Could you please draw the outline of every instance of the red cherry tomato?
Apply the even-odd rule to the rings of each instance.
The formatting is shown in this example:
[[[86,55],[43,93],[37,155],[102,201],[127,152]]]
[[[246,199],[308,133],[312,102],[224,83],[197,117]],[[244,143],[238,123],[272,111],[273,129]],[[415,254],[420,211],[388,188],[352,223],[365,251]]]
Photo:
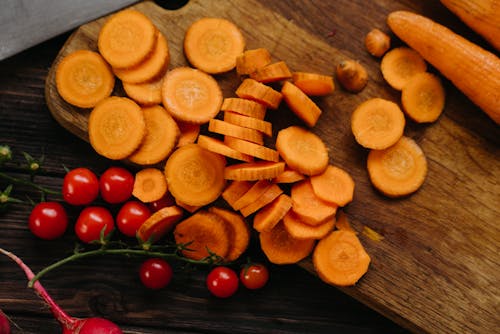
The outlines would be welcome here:
[[[135,237],[137,231],[142,224],[151,216],[151,212],[148,206],[141,202],[137,201],[128,201],[121,207],[117,215],[116,220],[116,224],[121,233],[127,236],[131,237]]]
[[[126,169],[121,167],[110,167],[102,174],[99,180],[99,185],[100,193],[103,199],[107,202],[113,204],[120,203],[124,202],[130,198],[132,194],[134,182],[134,178],[133,174]]]
[[[242,283],[246,288],[251,289],[259,289],[266,285],[266,284],[269,279],[269,272],[266,266],[260,263],[251,264],[246,266],[241,269],[240,274],[240,279]]]
[[[89,243],[95,240],[99,240],[101,231],[104,229],[104,235],[107,236],[114,228],[114,222],[113,217],[110,212],[106,208],[94,206],[89,206],[82,210],[75,224],[75,231],[78,238],[85,243]]]
[[[140,268],[139,273],[140,278],[143,285],[150,289],[159,289],[164,287],[168,285],[172,279],[173,273],[172,269],[168,262],[160,258],[152,258],[143,262]]]
[[[77,168],[70,171],[66,174],[63,181],[62,192],[64,200],[71,205],[87,205],[94,201],[97,197],[99,192],[99,182],[97,176],[89,169],[81,167],[82,168]]]
[[[42,239],[51,240],[61,237],[65,232],[68,225],[68,219],[66,211],[60,203],[54,202],[41,202],[34,207],[29,217],[29,228],[34,235]]]
[[[168,191],[163,197],[156,201],[155,201],[148,203],[149,207],[152,212],[156,212],[165,207],[167,207],[175,205],[175,199]]]
[[[206,281],[207,287],[211,293],[217,297],[222,298],[226,298],[231,296],[237,291],[239,283],[237,274],[231,269],[227,267],[222,266],[218,266],[211,271],[208,275]]]

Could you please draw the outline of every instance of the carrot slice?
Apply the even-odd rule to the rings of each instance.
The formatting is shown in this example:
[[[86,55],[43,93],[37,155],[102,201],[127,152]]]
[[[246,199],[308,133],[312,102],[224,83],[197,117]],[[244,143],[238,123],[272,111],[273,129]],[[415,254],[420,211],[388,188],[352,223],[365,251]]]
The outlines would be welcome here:
[[[313,226],[303,222],[299,216],[291,209],[283,218],[283,223],[285,228],[292,237],[299,239],[314,239],[318,240],[321,239],[330,233],[333,229],[335,225],[335,218],[333,217],[327,218],[325,221],[318,225]]]
[[[217,119],[210,119],[208,129],[211,133],[212,132],[233,137],[241,139],[255,143],[262,146],[264,142],[262,133],[254,129],[247,128]]]
[[[353,285],[367,272],[370,262],[370,258],[355,233],[343,230],[338,230],[332,232],[327,236],[319,241],[314,250],[312,258],[315,269],[319,277],[326,283],[341,286],[349,286]]]
[[[401,94],[401,100],[405,113],[413,120],[419,123],[432,122],[436,121],[442,113],[445,102],[445,92],[440,79],[434,74],[425,72],[416,74],[403,86]]]
[[[277,109],[281,101],[282,97],[281,93],[268,86],[255,80],[249,78],[244,80],[236,90],[236,95],[241,98],[248,99],[255,101],[264,105],[272,109]]]
[[[312,127],[316,124],[322,112],[320,108],[301,90],[296,86],[290,82],[285,82],[282,88],[281,93],[283,98],[294,114],[300,118],[307,126]]]
[[[252,181],[264,179],[271,179],[283,172],[285,166],[285,162],[280,162],[258,161],[260,162],[255,162],[236,164],[229,166],[225,167],[224,171],[224,175],[225,179],[242,181],[240,180]]]
[[[243,161],[249,162],[253,161],[253,157],[240,152],[226,145],[223,141],[210,137],[203,135],[199,135],[197,143],[202,147],[212,152],[216,153],[235,159]]]
[[[223,258],[227,256],[230,249],[230,236],[231,230],[227,223],[218,215],[214,213],[201,210],[177,224],[173,233],[176,244],[182,244],[186,245],[187,249],[182,250],[182,254],[186,257],[191,259],[200,260],[209,256],[209,252],[214,253]]]
[[[232,237],[230,241],[230,248],[227,255],[225,259],[228,261],[235,261],[245,252],[248,247],[250,240],[250,230],[247,224],[242,216],[236,213],[222,208],[216,207],[211,207],[207,210],[218,215],[222,218],[230,225],[233,230]]]
[[[315,226],[322,224],[326,220],[334,216],[338,206],[332,203],[327,202],[317,197],[313,190],[310,180],[308,179],[292,185],[291,196],[293,204],[292,210],[299,216],[304,223]]]
[[[292,80],[293,84],[299,88],[304,93],[309,96],[323,96],[331,94],[335,88],[334,82],[332,76],[317,74],[319,73],[299,72],[293,72],[292,75]]]
[[[143,241],[149,241],[156,242],[172,230],[177,222],[181,219],[183,215],[183,211],[179,207],[175,206],[169,206],[161,209],[153,213],[140,227],[137,232],[137,236]]]
[[[263,194],[253,202],[246,206],[240,209],[240,211],[245,218],[252,214],[256,212],[280,196],[284,192],[279,186],[275,184],[271,184],[271,186],[267,188]]]
[[[165,166],[165,173],[170,193],[178,200],[186,204],[194,206],[202,206],[210,203],[218,198],[224,188],[225,184],[224,174],[225,160],[222,156],[207,150],[196,144],[189,144],[177,149],[169,158]]]
[[[280,81],[292,78],[292,74],[287,65],[284,61],[280,61],[275,63],[270,64],[258,69],[252,73],[250,73],[250,78],[263,83],[268,83]]]
[[[271,182],[266,179],[260,180],[254,183],[250,189],[246,193],[242,194],[240,198],[236,200],[232,206],[234,210],[239,210],[244,207],[256,201],[260,197],[261,197],[266,190],[271,186]]]
[[[353,112],[351,118],[351,128],[356,141],[362,146],[366,148],[381,150],[389,147],[397,142],[403,135],[405,124],[405,117],[398,105],[391,101],[380,98],[372,98],[360,104]]]
[[[78,50],[64,57],[57,66],[56,71],[56,87],[59,94],[65,101],[78,107],[85,108],[94,107],[97,103],[110,96],[114,87],[115,79],[110,67],[102,57],[98,53],[87,50]]]
[[[259,232],[270,231],[285,215],[292,207],[292,200],[288,195],[284,194],[280,194],[279,196],[260,210],[257,213],[254,217],[253,224],[253,228]]]
[[[234,181],[230,183],[230,185],[226,187],[222,193],[222,196],[225,201],[235,210],[234,206],[237,200],[244,194],[253,186],[253,182],[243,181]]]
[[[88,131],[90,144],[95,150],[99,154],[110,159],[117,160],[126,158],[138,148],[144,138],[146,131],[146,126],[143,114],[140,107],[133,101],[127,98],[117,97],[112,96],[101,101],[90,113],[88,123]]]
[[[291,264],[296,263],[305,258],[311,253],[315,244],[315,239],[297,239],[292,237],[284,227],[283,221],[281,221],[273,227],[270,231],[266,231],[259,233],[259,238],[262,250],[270,262],[276,264]]]
[[[310,180],[314,193],[322,200],[333,203],[339,206],[344,206],[351,202],[353,198],[355,185],[353,179],[347,172],[340,168],[335,166],[329,165],[325,171],[321,174],[310,177]]]
[[[381,71],[384,78],[390,86],[397,90],[401,90],[408,80],[414,75],[418,73],[425,72],[427,69],[427,64],[420,54],[413,50],[407,47],[399,47],[391,50],[384,55],[381,61]]]
[[[346,214],[341,210],[338,210],[336,218],[336,222],[335,225],[336,229],[340,230],[344,230],[349,231],[355,233],[357,233],[352,227],[348,219]]]
[[[372,150],[368,155],[367,166],[371,182],[378,190],[387,196],[392,197],[398,197],[407,195],[416,191],[424,182],[427,172],[427,161],[422,150],[415,141],[407,137],[402,137],[396,144],[384,150]]]
[[[225,19],[219,18],[201,18],[192,24],[188,29],[185,35],[184,42],[184,52],[189,62],[195,67],[205,72],[213,74],[226,72],[236,67],[236,58],[244,51],[245,45],[245,40],[239,28],[233,23]]]
[[[162,90],[162,98],[163,104],[176,120],[199,124],[206,123],[218,114],[222,101],[222,92],[216,80],[210,75],[196,69],[185,67],[179,67],[168,72],[164,79]]]
[[[114,74],[123,82],[134,83],[142,83],[154,80],[156,78],[158,78],[164,74],[168,66],[169,60],[169,52],[167,40],[161,33],[158,33],[156,45],[150,56],[136,66],[128,68],[117,68],[113,69]]]
[[[167,192],[167,183],[164,175],[159,169],[150,167],[152,168],[145,168],[136,173],[134,183],[133,190],[132,194],[137,198],[143,202],[147,203],[155,201],[161,199]]]
[[[200,125],[198,124],[189,123],[180,121],[176,121],[180,131],[180,136],[176,147],[180,147],[188,144],[195,143],[198,138],[200,130]]]
[[[119,12],[113,15],[105,22],[100,31],[98,38],[98,48],[100,53],[113,68],[123,68],[132,67],[140,63],[150,55],[156,45],[158,32],[151,20],[139,11],[131,9],[127,9]]]
[[[266,112],[266,107],[262,104],[258,103],[254,101],[241,98],[225,98],[221,107],[221,111],[231,111],[243,115],[259,119],[264,119]]]
[[[284,171],[279,175],[275,178],[274,177],[273,182],[278,183],[294,183],[305,179],[304,175],[296,171],[291,169],[287,166],[286,166]]]
[[[239,152],[268,161],[272,161],[276,162],[279,161],[279,155],[277,151],[267,147],[236,138],[230,136],[226,136],[224,140],[225,144]]]
[[[175,121],[163,107],[156,105],[158,106],[148,107],[142,109],[146,124],[146,134],[142,143],[136,151],[130,156],[127,158],[132,162],[141,165],[152,165],[160,162],[169,156],[176,146],[178,139],[180,135],[180,131]]]
[[[242,115],[229,111],[224,111],[224,121],[229,123],[247,128],[253,129],[263,133],[271,138],[272,134],[272,123],[256,118]]]
[[[129,97],[142,106],[150,106],[159,104],[162,102],[161,89],[163,82],[163,78],[158,79],[158,80],[146,83],[134,84],[123,82],[123,87],[128,97]]]
[[[259,49],[246,50],[240,55],[236,58],[236,70],[238,75],[247,75],[252,73],[258,69],[263,67],[271,63],[271,56],[268,50],[264,48],[257,48]]]
[[[203,207],[201,206],[195,206],[189,205],[180,201],[176,199],[175,201],[176,205],[177,205],[182,208],[191,213],[193,213]]]
[[[289,167],[305,175],[313,175],[322,173],[327,168],[329,159],[328,154],[328,150],[325,144],[319,136],[308,130],[298,126],[291,126],[279,131],[276,140],[276,147],[280,155]]]

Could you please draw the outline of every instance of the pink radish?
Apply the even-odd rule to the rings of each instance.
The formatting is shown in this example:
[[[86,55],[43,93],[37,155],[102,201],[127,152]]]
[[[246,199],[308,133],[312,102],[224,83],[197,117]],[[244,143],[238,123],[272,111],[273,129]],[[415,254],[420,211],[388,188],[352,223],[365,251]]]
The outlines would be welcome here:
[[[55,318],[61,325],[63,329],[63,334],[123,334],[122,330],[117,325],[110,321],[102,318],[95,317],[83,319],[71,317],[60,308],[50,296],[40,282],[36,281],[33,286],[38,295],[44,300],[51,310]],[[32,271],[22,260],[12,253],[0,248],[0,252],[12,259],[23,269],[29,281],[32,280],[35,275]],[[0,322],[0,334],[3,334],[1,324],[1,319]],[[10,333],[9,331],[4,333]]]
[[[9,321],[5,314],[0,310],[0,334],[11,334],[11,331]]]

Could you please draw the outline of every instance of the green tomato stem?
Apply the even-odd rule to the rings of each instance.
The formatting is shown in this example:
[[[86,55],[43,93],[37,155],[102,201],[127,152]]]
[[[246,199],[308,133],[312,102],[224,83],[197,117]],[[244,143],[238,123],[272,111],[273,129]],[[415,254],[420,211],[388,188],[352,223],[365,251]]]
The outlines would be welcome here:
[[[13,183],[14,183],[22,185],[30,186],[40,191],[45,194],[56,195],[60,196],[62,194],[58,191],[55,191],[41,186],[31,181],[13,177],[3,172],[0,172],[0,177]]]

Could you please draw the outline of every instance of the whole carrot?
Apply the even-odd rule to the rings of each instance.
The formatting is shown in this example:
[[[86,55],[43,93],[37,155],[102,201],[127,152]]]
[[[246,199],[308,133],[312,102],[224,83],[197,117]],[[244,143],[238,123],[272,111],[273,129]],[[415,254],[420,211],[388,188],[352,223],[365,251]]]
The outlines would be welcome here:
[[[405,11],[397,11],[389,14],[387,21],[388,25],[397,36],[420,54],[446,77],[472,101],[493,119],[496,123],[500,125],[500,59],[492,53],[485,50],[455,33],[442,25],[420,15]]]

